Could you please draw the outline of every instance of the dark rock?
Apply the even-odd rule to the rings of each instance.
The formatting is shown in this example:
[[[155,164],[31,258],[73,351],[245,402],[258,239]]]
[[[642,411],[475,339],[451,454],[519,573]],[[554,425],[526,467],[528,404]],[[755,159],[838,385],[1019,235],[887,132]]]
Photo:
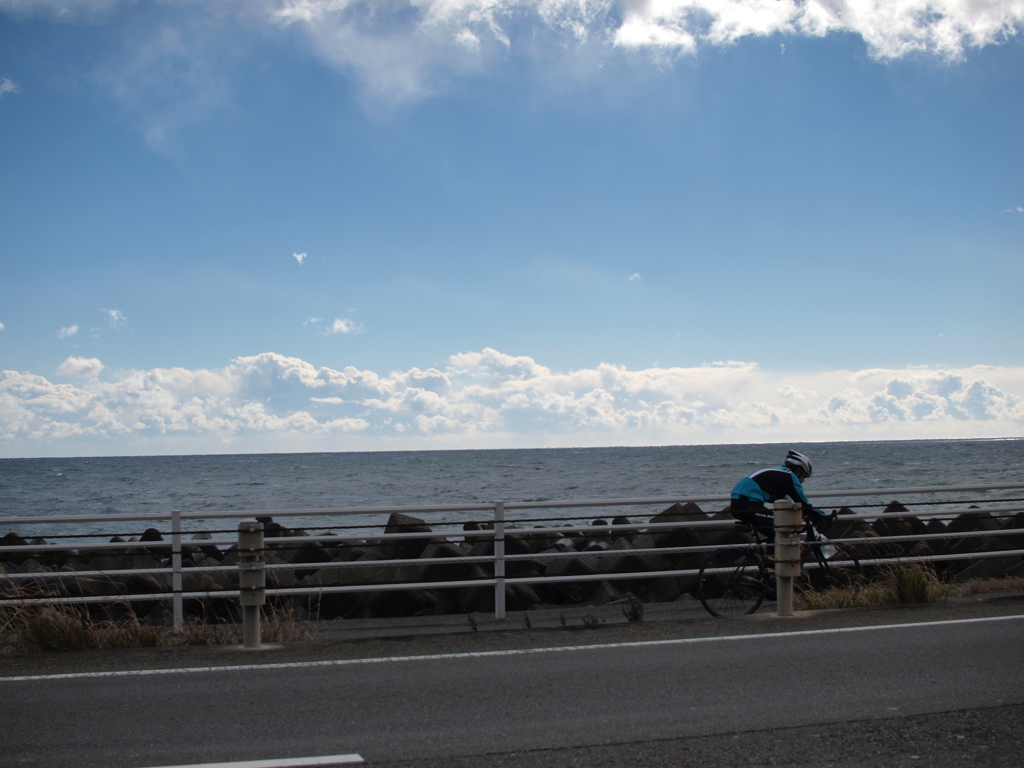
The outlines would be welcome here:
[[[873,530],[867,522],[862,520],[848,519],[849,516],[857,514],[848,507],[844,507],[837,511],[839,515],[837,520],[828,531],[829,538],[834,539],[841,539],[853,537],[862,537],[871,535],[875,535]]]
[[[611,602],[625,598],[625,591],[616,586],[616,582],[606,581],[600,581],[593,585],[589,590],[583,604],[596,606]]]
[[[226,591],[238,588],[238,570],[206,571],[196,571],[192,569],[185,569],[182,573],[182,591],[187,592],[203,592]],[[197,567],[205,568],[224,565],[214,558],[206,558],[198,563]]]
[[[685,592],[678,577],[670,576],[665,576],[650,580],[645,587],[643,594],[641,598],[645,603],[652,602],[672,602]]]
[[[420,559],[435,559],[442,558],[450,562],[423,565],[423,577],[426,582],[436,582],[459,581],[467,578],[471,568],[471,564],[458,562],[467,552],[459,545],[447,542],[432,542],[423,551]]]
[[[436,600],[433,605],[429,610],[429,615],[450,615],[458,612],[458,601],[455,593],[450,590],[439,590]]]
[[[948,529],[950,533],[958,533],[988,531],[998,531],[1000,528],[999,520],[989,512],[980,511],[978,512],[969,512],[963,513],[955,517],[948,525]]]
[[[600,572],[595,564],[596,558],[590,557],[567,556],[560,558],[555,558],[544,561],[546,564],[545,575],[549,577],[558,577],[578,575],[592,575]]]
[[[582,537],[584,541],[581,550],[585,550],[592,545],[610,544],[612,533],[607,520],[603,519],[596,519],[591,522],[590,530],[584,532]]]
[[[114,577],[102,576],[98,577],[80,577],[66,581],[66,587],[69,594],[73,596],[93,597],[126,594],[125,584],[127,577],[118,578]]]
[[[928,541],[919,541],[912,544],[907,551],[907,557],[914,559],[924,558],[936,554]]]
[[[437,590],[385,590],[369,593],[364,599],[364,603],[371,615],[378,618],[395,618],[416,615],[430,610],[436,600]]]
[[[716,546],[726,546],[740,544],[750,544],[754,542],[753,534],[744,528],[739,526],[733,526],[720,531],[710,543]]]
[[[30,554],[27,550],[10,552],[0,549],[0,562],[5,562],[19,564],[30,558]],[[27,546],[29,542],[15,532],[9,532],[0,538],[0,548],[4,547]]]
[[[275,588],[289,588],[294,586],[299,578],[298,571],[288,568],[270,569],[266,570],[266,586],[268,589]],[[267,552],[264,557],[265,565],[281,565],[286,564],[286,561],[279,557],[273,552]]]
[[[530,544],[519,532],[511,534],[506,533],[505,544],[505,556],[519,556],[532,554]],[[505,567],[506,576],[520,576],[525,572],[535,568],[533,561],[525,559],[506,560]]]
[[[116,569],[121,570],[150,569],[157,569],[166,567],[166,561],[155,555],[147,553],[143,554],[139,553],[135,553],[122,556],[116,565]]]
[[[943,535],[948,533],[948,528],[945,522],[940,519],[934,518],[928,520],[925,526],[928,535]],[[928,542],[934,554],[943,554],[950,550],[950,540],[946,538],[936,538]],[[946,566],[940,562],[934,564],[937,570],[941,570]]]
[[[273,552],[283,561],[298,565],[330,563],[333,559],[329,552],[316,542],[303,542],[293,549],[278,549]],[[297,569],[294,576],[299,579],[314,572],[316,568],[310,569]]]
[[[211,558],[219,560],[222,556],[222,554],[216,545],[194,546],[184,545],[182,548],[182,554],[184,558],[186,554],[192,555],[195,563],[204,558]],[[193,535],[191,541],[207,541],[212,540],[213,536],[208,532],[200,532]]]
[[[853,552],[859,560],[874,559],[887,557],[889,551],[887,546],[880,543],[880,537],[870,526],[865,525],[854,530],[851,530],[848,535],[841,537],[847,540],[844,545],[850,547]]]
[[[979,532],[1000,532],[1000,520],[990,513],[980,511],[978,512],[969,512],[958,515],[946,525],[950,534]],[[959,539],[949,539],[944,554],[962,554],[976,551],[988,537],[978,536],[972,536]]]
[[[473,586],[459,589],[455,592],[459,613],[494,612],[494,588],[490,586]],[[472,567],[469,573],[469,580],[485,579],[490,578],[489,574],[478,565]]]
[[[1024,512],[1018,512],[1013,515],[1003,519],[1000,528],[1005,531],[1012,530],[1024,529]]]
[[[1024,549],[1024,512],[1019,512],[1014,515],[1003,520],[1001,526],[1001,537],[1009,543],[1016,549]]]
[[[576,551],[576,543],[571,539],[564,536],[559,536],[554,540],[549,549],[549,550],[567,553],[572,553]]]
[[[616,579],[616,584],[621,590],[639,592],[650,578],[645,575],[653,571],[672,570],[672,563],[668,556],[655,552],[636,552],[641,548],[622,536],[614,541],[612,548],[607,553],[600,555],[594,565],[602,572],[612,572],[618,574],[635,573],[637,578]],[[648,536],[644,533],[637,541]]]
[[[1006,577],[1009,571],[1021,563],[1021,555],[1007,555],[1003,557],[993,557],[971,561],[968,565],[965,561],[958,561],[950,566],[949,570],[954,573],[954,581],[963,582],[974,579],[997,579]],[[975,546],[973,553],[1006,551],[1015,549],[1010,543],[998,538],[986,539]]]
[[[551,547],[557,538],[561,538],[561,534],[554,531],[550,531],[542,526],[532,528],[528,529],[520,534],[521,538],[528,544],[531,552],[535,554]]]
[[[143,533],[137,540],[141,542],[163,542],[164,539],[160,531],[151,527],[146,529]],[[171,553],[170,547],[150,547],[136,551],[141,552],[147,552],[156,557],[169,557]]]
[[[506,610],[517,611],[524,611],[539,606],[542,602],[538,594],[531,585],[525,584],[506,584]]]
[[[534,554],[531,548],[529,540],[522,534],[515,532],[510,534],[507,532],[504,544],[506,557],[513,555],[525,555]],[[538,567],[532,560],[507,560],[505,567],[506,576],[518,576],[527,571]],[[474,557],[488,557],[494,555],[494,544],[493,539],[486,538],[475,541],[468,555]],[[484,568],[491,568],[488,563]]]
[[[419,558],[428,544],[432,541],[432,537],[427,537],[397,540],[387,544],[388,548],[386,559],[410,559]],[[431,534],[432,530],[426,522],[418,518],[400,513],[392,513],[385,528],[385,535],[420,533]]]
[[[690,527],[684,527],[686,523],[705,522],[711,518],[696,504],[689,501],[685,506],[677,503],[649,519],[649,524],[681,523],[681,527],[674,529],[670,528],[648,529],[648,535],[653,536],[653,545],[658,548],[699,546],[707,542],[707,529],[697,529]]]
[[[720,523],[720,526],[704,529],[700,538],[700,543],[705,545],[722,546],[728,543],[739,543],[736,537],[737,533],[752,543],[753,535],[748,532],[743,525],[739,525],[730,511],[719,511],[709,516],[710,520]]]
[[[883,511],[883,514],[897,514],[907,512],[909,511],[907,507],[895,500],[892,500]]]
[[[613,531],[613,536],[624,537],[630,540],[639,533],[639,529],[635,528],[620,528]],[[632,525],[632,521],[627,516],[615,516],[612,522],[614,526],[623,526]]]
[[[120,567],[125,555],[124,551],[113,553],[96,555],[85,561],[88,570],[103,571],[117,570]],[[184,560],[182,566],[186,565]]]
[[[129,595],[141,595],[171,592],[171,574],[134,574],[129,576],[124,583],[125,593]],[[156,605],[158,601],[134,600],[131,605],[137,616],[142,616]]]
[[[923,536],[927,534],[927,526],[917,518],[910,516],[894,516],[892,517],[881,517],[872,522],[871,527],[883,540],[887,537]],[[910,541],[902,542],[883,542],[877,546],[884,547],[886,552],[892,556],[899,556],[909,554],[917,542]],[[898,502],[893,502],[888,506],[891,507]],[[887,508],[886,512],[895,511]]]

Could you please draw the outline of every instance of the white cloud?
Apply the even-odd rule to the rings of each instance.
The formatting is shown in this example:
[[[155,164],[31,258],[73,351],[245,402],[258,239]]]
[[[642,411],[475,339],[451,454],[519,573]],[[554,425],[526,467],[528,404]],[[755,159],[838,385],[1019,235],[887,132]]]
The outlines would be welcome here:
[[[5,329],[5,325],[1,322],[0,323],[0,331],[2,331]]]
[[[9,94],[16,94],[20,93],[20,88],[18,84],[6,77],[2,77],[0,80],[0,97]]]
[[[57,374],[62,376],[74,378],[87,377],[96,377],[104,367],[98,359],[69,356],[57,369]]]
[[[78,379],[78,385],[54,384],[42,376],[11,371],[0,373],[0,449],[12,455],[75,449],[76,441],[87,439],[96,451],[208,450],[343,449],[402,447],[498,447],[510,445],[601,445],[1020,436],[1024,427],[1024,369],[981,366],[952,370],[923,367],[826,372],[788,376],[763,371],[755,363],[734,361],[691,367],[655,367],[637,370],[610,364],[559,373],[527,356],[512,356],[489,348],[452,355],[444,368],[414,368],[385,375],[349,366],[338,370],[273,353],[238,358],[219,370],[163,369],[118,371],[99,380],[100,361],[69,356],[57,374]]]
[[[358,323],[348,318],[336,318],[327,330],[328,335],[340,334],[357,334],[362,332],[362,328]]]
[[[58,338],[65,339],[77,334],[79,328],[77,324],[65,327],[63,327],[57,332]]]
[[[293,256],[300,266],[303,265],[308,255],[304,252],[300,253],[293,253]]]
[[[1016,206],[1018,207],[1008,209],[1004,209],[1000,211],[1000,215],[1004,213],[1024,213],[1024,206]]]
[[[361,324],[350,318],[335,318],[330,324],[325,324],[321,318],[310,317],[302,324],[305,326],[313,326],[318,329],[321,334],[329,336],[340,334],[351,335],[362,333],[364,329]]]
[[[359,334],[362,330],[360,325],[354,321],[348,318],[335,318],[331,325],[327,327],[325,331],[328,335],[345,334]]]
[[[114,309],[102,309],[99,311],[106,315],[108,323],[111,328],[116,329],[123,327],[128,323],[124,315],[120,310]]]
[[[129,114],[135,116],[151,147],[165,150],[175,132],[229,103],[232,77],[259,46],[276,37],[307,49],[310,54],[359,81],[367,93],[384,102],[399,102],[431,95],[445,79],[482,70],[513,55],[535,58],[545,66],[570,59],[573,71],[601,71],[604,61],[620,52],[645,52],[658,67],[707,47],[733,45],[747,37],[855,35],[864,40],[872,57],[885,61],[919,53],[957,61],[974,49],[1003,42],[1024,28],[1024,4],[1019,0],[549,0],[271,0],[212,0],[204,3],[177,3],[174,14],[153,14],[154,22],[140,21],[121,46],[115,46],[90,74]],[[130,0],[4,0],[0,9],[21,14],[36,12],[62,21],[117,22],[132,10],[107,14],[114,6],[131,6]]]
[[[638,282],[642,281],[642,279],[639,273],[633,273],[629,278],[630,281]]]
[[[620,0],[409,0],[382,5],[371,0],[285,0],[266,4],[271,17],[284,28],[300,31],[320,58],[361,78],[371,90],[398,99],[430,93],[431,72],[456,72],[485,65],[489,58],[546,45],[551,50],[593,48],[651,51],[656,57],[692,53],[704,46],[729,46],[746,37],[775,35],[821,37],[833,33],[852,33],[864,39],[873,57],[890,60],[915,53],[930,53],[949,60],[961,59],[969,49],[999,43],[1018,32],[1024,23],[1024,6],[1017,0],[858,0]]]

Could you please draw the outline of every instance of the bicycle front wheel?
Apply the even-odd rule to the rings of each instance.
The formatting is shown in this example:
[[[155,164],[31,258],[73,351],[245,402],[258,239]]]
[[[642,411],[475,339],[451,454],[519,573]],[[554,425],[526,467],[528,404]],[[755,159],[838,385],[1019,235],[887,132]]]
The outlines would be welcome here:
[[[761,604],[765,596],[766,572],[763,561],[750,549],[721,549],[712,553],[701,567],[698,578],[698,596],[705,609],[714,616],[734,616],[754,613]]]
[[[819,592],[832,588],[843,588],[856,585],[862,578],[862,568],[858,558],[853,550],[845,545],[829,543],[808,545],[802,554],[803,576],[807,587]]]

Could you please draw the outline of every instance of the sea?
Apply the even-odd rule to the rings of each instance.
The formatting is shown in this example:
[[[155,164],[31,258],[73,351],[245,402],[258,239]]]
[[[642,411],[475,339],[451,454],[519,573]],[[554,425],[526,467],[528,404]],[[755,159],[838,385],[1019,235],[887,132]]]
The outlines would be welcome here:
[[[1024,483],[1024,438],[1016,439],[885,441],[679,446],[208,455],[132,457],[0,459],[0,536],[16,528],[24,536],[44,536],[58,532],[44,521],[51,516],[144,513],[350,508],[530,501],[667,498],[728,494],[735,482],[758,467],[779,465],[790,447],[809,455],[815,471],[804,487],[813,502],[815,491],[879,488],[878,504],[888,500],[885,490],[905,487]],[[62,533],[100,533],[95,523],[59,527]],[[288,525],[323,526],[324,520],[314,515],[289,521]],[[39,517],[39,524],[12,526],[2,521],[9,517]],[[654,513],[657,509],[600,510],[601,515]],[[989,491],[982,500],[1024,495],[1019,491]],[[349,521],[351,526],[379,524],[371,514]],[[209,527],[201,520],[188,520],[185,529],[203,530]],[[536,518],[537,512],[521,510],[517,516]],[[454,523],[473,515],[455,513]]]

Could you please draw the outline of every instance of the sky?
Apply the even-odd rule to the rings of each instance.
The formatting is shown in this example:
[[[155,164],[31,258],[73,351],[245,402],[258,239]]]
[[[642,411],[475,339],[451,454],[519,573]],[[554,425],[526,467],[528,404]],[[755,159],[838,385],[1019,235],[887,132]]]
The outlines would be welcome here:
[[[1024,436],[1024,1],[1000,0],[0,0],[0,457],[686,444]]]

